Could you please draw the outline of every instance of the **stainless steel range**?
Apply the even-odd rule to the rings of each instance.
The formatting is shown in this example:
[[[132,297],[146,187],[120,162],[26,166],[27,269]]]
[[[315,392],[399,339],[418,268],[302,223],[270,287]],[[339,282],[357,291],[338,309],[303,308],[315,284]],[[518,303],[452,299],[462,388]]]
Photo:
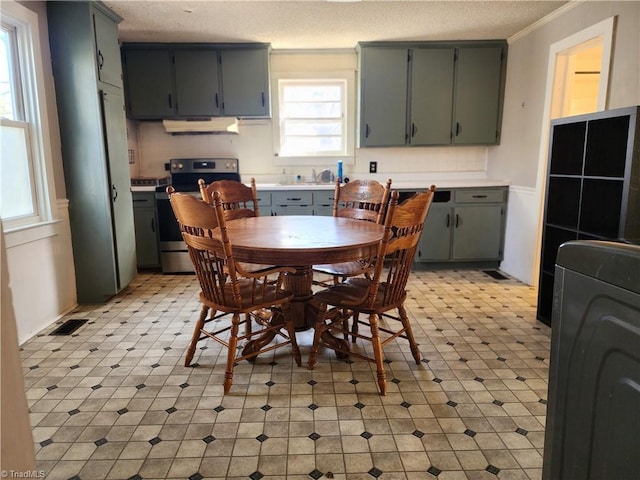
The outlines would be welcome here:
[[[170,160],[171,184],[176,191],[190,193],[196,196],[200,197],[198,181],[201,178],[208,184],[214,181],[226,179],[240,181],[238,159],[228,158],[186,158]],[[170,205],[166,191],[166,186],[156,187],[156,201],[158,216],[161,267],[163,273],[174,273],[193,272],[194,270],[176,220]]]

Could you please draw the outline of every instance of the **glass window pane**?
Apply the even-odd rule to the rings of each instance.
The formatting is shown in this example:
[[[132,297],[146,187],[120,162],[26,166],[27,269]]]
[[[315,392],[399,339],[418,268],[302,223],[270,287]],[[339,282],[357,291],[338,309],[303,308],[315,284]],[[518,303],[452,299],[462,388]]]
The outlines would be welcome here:
[[[36,214],[36,210],[33,195],[34,187],[28,145],[27,125],[21,126],[14,126],[0,125],[0,156],[2,160],[0,164],[0,217],[6,220],[12,218]]]
[[[334,103],[302,103],[284,104],[284,116],[291,118],[340,118],[342,115],[342,110],[340,102]]]
[[[12,43],[13,38],[12,31],[8,30],[3,27],[0,31],[0,117],[11,119],[17,119],[16,114],[16,106],[14,101],[15,93],[12,88],[13,84],[12,59],[12,54],[13,50]]]
[[[328,122],[308,122],[292,120],[285,121],[284,127],[285,135],[342,135],[342,121]]]
[[[283,101],[288,102],[329,101],[340,101],[341,97],[341,90],[340,86],[322,85],[297,85],[293,86],[286,86],[284,90],[284,96]]]
[[[332,154],[337,155],[344,154],[346,149],[345,110],[346,112],[346,82],[340,79],[292,80],[280,79],[279,84],[280,99],[279,104],[280,143],[280,155],[287,156],[308,156]]]

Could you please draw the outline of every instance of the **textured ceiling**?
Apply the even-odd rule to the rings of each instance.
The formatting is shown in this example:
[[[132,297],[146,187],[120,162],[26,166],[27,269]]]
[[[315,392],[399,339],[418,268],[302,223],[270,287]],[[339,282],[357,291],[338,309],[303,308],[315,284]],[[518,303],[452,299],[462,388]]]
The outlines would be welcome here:
[[[177,1],[155,0],[107,0],[103,2],[124,18],[119,27],[121,42],[269,42],[274,49],[307,49],[352,48],[360,41],[506,39],[563,5],[567,1],[435,1],[382,1],[366,0],[357,2],[304,0],[258,1],[185,0]]]

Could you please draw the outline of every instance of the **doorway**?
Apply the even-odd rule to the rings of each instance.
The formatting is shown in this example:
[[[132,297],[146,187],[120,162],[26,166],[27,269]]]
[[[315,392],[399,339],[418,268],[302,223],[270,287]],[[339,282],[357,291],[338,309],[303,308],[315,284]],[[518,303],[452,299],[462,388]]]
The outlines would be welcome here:
[[[601,74],[604,39],[602,35],[560,52],[556,56],[554,85],[551,103],[550,119],[552,119],[595,112],[604,108],[599,109],[599,87],[601,79]]]
[[[538,215],[535,258],[532,273],[531,285],[537,286],[539,281],[538,274],[540,267],[540,254],[542,242],[542,226],[544,218],[544,201],[546,193],[546,177],[548,165],[548,158],[550,121],[556,118],[605,110],[607,105],[608,80],[615,22],[615,17],[611,17],[555,43],[550,46],[549,54],[545,100],[542,123],[537,177]]]

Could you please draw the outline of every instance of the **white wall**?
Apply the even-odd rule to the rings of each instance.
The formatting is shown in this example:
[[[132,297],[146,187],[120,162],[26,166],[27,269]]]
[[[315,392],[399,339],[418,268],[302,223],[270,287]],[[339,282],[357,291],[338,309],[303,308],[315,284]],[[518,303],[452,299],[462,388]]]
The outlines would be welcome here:
[[[38,14],[40,45],[43,65],[46,106],[43,113],[48,119],[50,146],[44,150],[49,150],[53,167],[55,190],[53,198],[59,198],[52,208],[53,221],[45,227],[15,232],[5,232],[5,244],[12,296],[2,291],[2,304],[12,302],[16,320],[18,342],[22,343],[55,321],[62,315],[77,305],[77,301],[69,219],[68,214],[68,201],[64,198],[65,192],[55,94],[52,75],[45,2],[20,2],[26,7]]]
[[[610,75],[608,109],[640,104],[640,2],[582,2],[548,22],[510,42],[501,145],[489,148],[487,176],[509,178],[511,182],[504,261],[501,266],[503,270],[530,284],[537,284],[537,251],[539,247],[541,212],[544,184],[539,184],[538,175],[539,168],[546,170],[546,165],[539,165],[539,157],[546,158],[547,145],[542,145],[543,133],[549,126],[542,126],[550,45],[612,16],[617,16]]]
[[[33,438],[31,434],[28,406],[25,391],[17,339],[16,320],[11,302],[6,300],[11,299],[4,234],[0,223],[0,289],[2,300],[0,307],[0,403],[2,407],[0,414],[0,423],[2,427],[0,433],[0,470],[5,478],[5,471],[12,470],[19,472],[27,472],[36,468]]]

